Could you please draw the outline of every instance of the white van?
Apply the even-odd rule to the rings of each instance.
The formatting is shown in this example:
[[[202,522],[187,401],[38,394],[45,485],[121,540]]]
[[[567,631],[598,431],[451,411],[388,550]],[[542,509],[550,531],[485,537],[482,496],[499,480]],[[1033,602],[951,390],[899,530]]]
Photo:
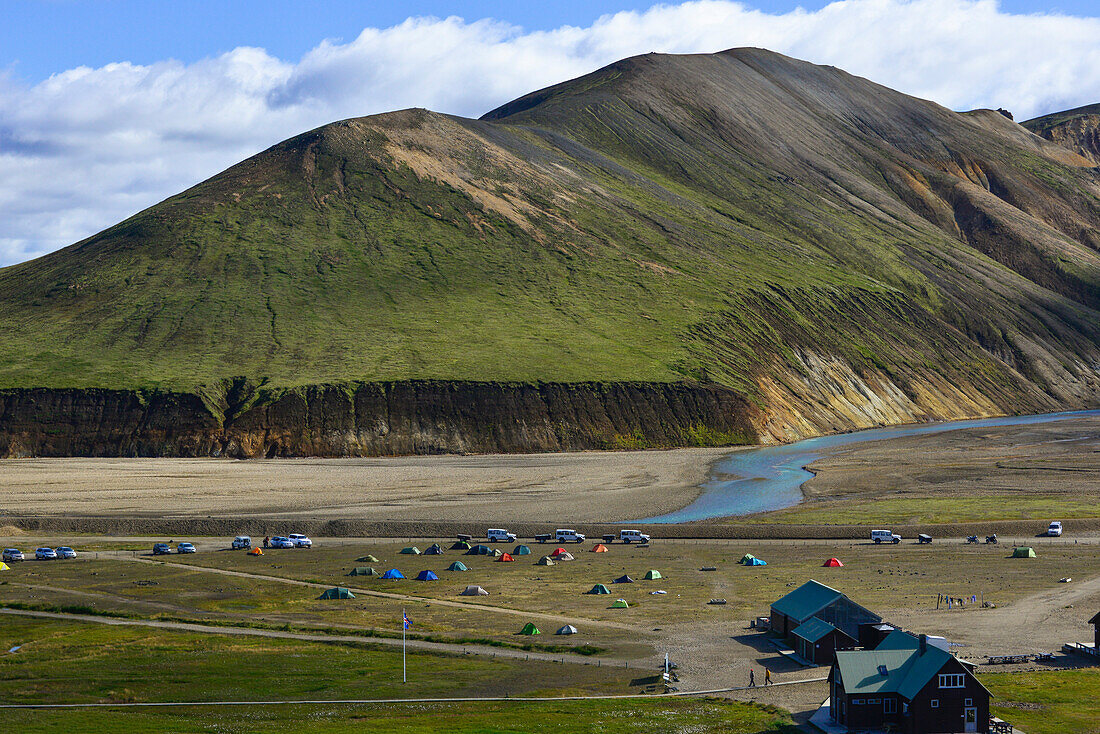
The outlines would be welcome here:
[[[633,542],[646,543],[650,542],[650,536],[638,530],[620,530],[620,540],[624,543],[628,544]]]
[[[1047,535],[1053,537],[1057,537],[1063,534],[1062,521],[1054,521],[1050,523],[1047,531]]]
[[[497,529],[491,528],[487,530],[486,538],[490,542],[515,542],[518,537],[514,534],[509,532],[505,529],[495,528]]]
[[[886,543],[892,543],[896,544],[900,542],[902,538],[889,530],[871,530],[871,539],[875,544]]]
[[[251,548],[252,542],[250,536],[241,535],[234,538],[232,542],[232,549],[238,550],[243,549],[247,550]]]
[[[571,529],[556,529],[555,536],[557,542],[571,542],[569,541],[580,543],[585,541],[586,536]]]

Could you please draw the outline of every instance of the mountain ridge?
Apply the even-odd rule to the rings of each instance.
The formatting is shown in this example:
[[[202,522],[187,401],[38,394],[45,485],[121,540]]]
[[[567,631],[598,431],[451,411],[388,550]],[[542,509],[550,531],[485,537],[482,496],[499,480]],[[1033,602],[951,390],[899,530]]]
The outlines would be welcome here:
[[[885,423],[1095,406],[1100,400],[1100,177],[1089,160],[992,112],[957,113],[842,72],[754,48],[707,55],[642,55],[519,98],[475,120],[412,109],[332,123],[289,139],[95,236],[38,260],[0,270],[0,317],[12,338],[0,350],[0,387],[148,389],[220,395],[236,377],[269,390],[310,390],[312,386],[424,380],[518,384],[675,383],[739,395],[757,440],[782,440]],[[701,417],[681,415],[681,427],[659,432],[661,446]],[[712,436],[729,433],[707,414]]]

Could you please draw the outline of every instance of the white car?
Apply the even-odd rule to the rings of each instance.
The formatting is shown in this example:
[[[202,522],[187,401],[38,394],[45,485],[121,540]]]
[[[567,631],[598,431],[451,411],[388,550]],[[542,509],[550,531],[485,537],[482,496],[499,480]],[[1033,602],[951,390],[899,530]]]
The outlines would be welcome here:
[[[1063,535],[1063,529],[1061,521],[1052,521],[1048,527],[1047,532],[1047,536],[1057,537]]]
[[[871,539],[875,544],[888,543],[898,544],[902,539],[900,535],[895,534],[889,530],[872,530],[871,535]]]
[[[291,534],[288,538],[292,544],[292,547],[301,548],[311,548],[312,542],[310,538],[303,534]]]
[[[486,535],[488,542],[515,542],[518,537],[514,534],[509,532],[505,529],[495,528],[488,528]]]
[[[293,541],[286,537],[282,536],[275,536],[270,539],[270,548],[294,548],[295,546]]]
[[[555,538],[557,542],[573,542],[580,543],[585,541],[586,537],[585,535],[571,529],[557,529],[555,533]]]
[[[17,549],[13,548],[8,548],[3,551],[2,556],[2,561],[9,562],[24,561],[25,557],[23,553]]]
[[[56,552],[58,558],[65,559],[75,559],[77,556],[75,550],[70,547],[57,547]]]
[[[35,556],[36,560],[56,560],[58,557],[56,550],[46,547],[36,549]]]
[[[232,549],[236,550],[243,549],[247,550],[251,548],[252,544],[251,536],[236,536],[232,542]]]
[[[176,550],[177,554],[192,554],[196,553],[196,549],[194,545],[188,542],[178,543]]]
[[[625,529],[620,531],[620,540],[624,543],[628,544],[633,542],[648,543],[651,539],[649,535],[637,530]]]

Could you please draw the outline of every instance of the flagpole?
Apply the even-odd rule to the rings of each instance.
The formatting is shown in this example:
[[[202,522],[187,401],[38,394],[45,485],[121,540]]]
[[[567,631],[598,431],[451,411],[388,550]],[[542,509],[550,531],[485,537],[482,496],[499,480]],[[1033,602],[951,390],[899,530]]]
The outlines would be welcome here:
[[[406,652],[406,617],[405,610],[403,607],[402,614],[402,655],[403,677],[403,683],[407,683]]]

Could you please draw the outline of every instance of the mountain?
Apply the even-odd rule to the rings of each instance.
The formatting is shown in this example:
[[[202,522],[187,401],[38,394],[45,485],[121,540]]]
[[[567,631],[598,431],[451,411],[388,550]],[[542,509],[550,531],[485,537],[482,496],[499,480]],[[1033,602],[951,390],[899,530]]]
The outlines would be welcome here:
[[[1021,124],[1033,133],[1060,144],[1078,153],[1100,167],[1100,104],[1094,104],[1062,112],[1055,113],[1025,122]]]
[[[1093,162],[987,109],[959,114],[846,73],[755,48],[706,55],[644,55],[517,99],[475,120],[415,109],[333,123],[283,142],[95,236],[39,259],[0,270],[0,452],[17,455],[45,453],[274,455],[537,450],[774,441],[879,424],[1096,406],[1100,401],[1100,176]]]

